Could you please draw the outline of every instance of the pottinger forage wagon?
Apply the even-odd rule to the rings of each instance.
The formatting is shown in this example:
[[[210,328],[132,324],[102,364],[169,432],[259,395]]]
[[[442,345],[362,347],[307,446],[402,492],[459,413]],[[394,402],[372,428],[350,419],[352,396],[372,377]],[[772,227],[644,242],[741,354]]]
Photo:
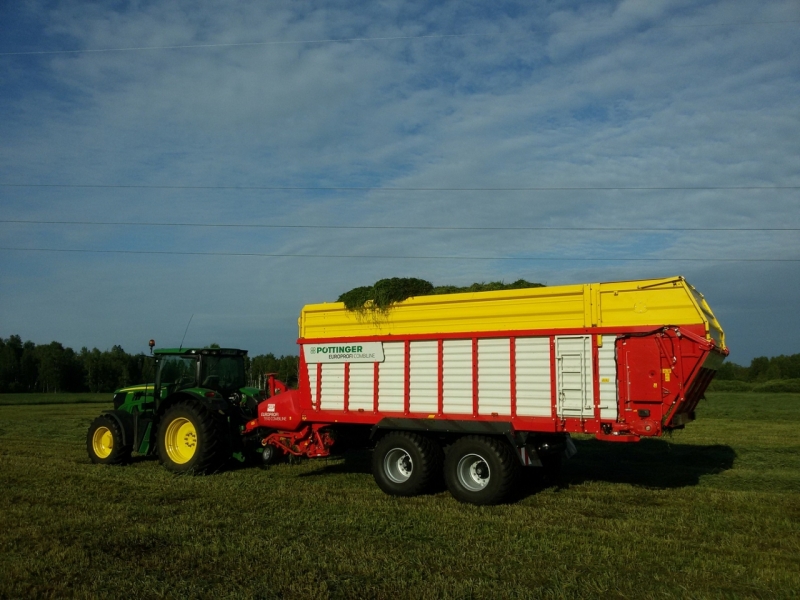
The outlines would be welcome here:
[[[196,427],[202,412],[237,413],[211,435],[177,436],[161,441],[173,423],[157,405],[152,416],[160,447],[172,444],[191,457],[226,432],[226,448],[261,448],[267,463],[282,454],[323,458],[339,446],[373,445],[373,473],[378,486],[388,494],[411,496],[433,487],[443,478],[455,498],[475,504],[494,504],[507,498],[522,467],[557,468],[563,455],[574,452],[569,433],[588,433],[606,441],[633,442],[681,427],[695,418],[694,409],[728,352],[721,327],[703,297],[680,276],[666,279],[588,284],[414,297],[393,306],[386,312],[349,312],[341,302],[304,306],[299,319],[299,386],[295,391],[271,380],[269,398],[261,401],[256,390],[244,390],[219,397],[236,408],[197,409],[197,415],[184,413],[181,427]],[[194,393],[182,405],[201,405],[208,394]],[[169,450],[161,459],[170,467]]]

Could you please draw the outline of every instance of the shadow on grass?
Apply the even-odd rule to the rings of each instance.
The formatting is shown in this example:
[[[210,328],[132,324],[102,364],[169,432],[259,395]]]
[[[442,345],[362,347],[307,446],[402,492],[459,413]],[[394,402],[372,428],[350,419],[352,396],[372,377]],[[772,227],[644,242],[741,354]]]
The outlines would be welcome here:
[[[591,481],[602,481],[614,483],[624,483],[646,487],[663,489],[684,487],[697,485],[702,476],[721,473],[731,468],[736,457],[735,451],[728,445],[708,445],[674,444],[659,439],[647,440],[634,444],[616,444],[589,439],[574,441],[579,453],[570,460],[565,462],[559,483],[563,486]]]
[[[312,459],[315,460],[324,461],[324,465],[312,471],[299,474],[299,477],[313,477],[331,474],[340,474],[344,473],[355,474],[372,474],[371,461],[372,452],[368,450],[348,450],[342,454],[333,456],[328,459]]]
[[[570,460],[564,461],[561,473],[546,476],[542,469],[524,469],[515,491],[506,501],[513,504],[553,486],[563,490],[590,481],[628,484],[653,489],[666,489],[696,486],[702,476],[717,474],[732,468],[737,453],[728,445],[712,445],[673,444],[663,440],[646,440],[636,444],[615,444],[593,440],[574,440],[579,453]],[[350,450],[341,455],[332,457],[312,471],[299,473],[297,477],[308,478],[339,474],[371,474],[371,452],[367,450]],[[443,485],[429,491],[435,494],[444,490]]]
[[[666,489],[693,486],[698,484],[702,476],[716,474],[732,468],[737,453],[728,445],[708,445],[674,444],[659,439],[643,441],[637,444],[613,444],[596,440],[574,440],[579,453],[570,460],[565,461],[560,476],[544,478],[540,469],[525,470],[529,477],[523,477],[516,495],[510,500],[514,502],[552,486],[563,488],[591,481],[621,483],[656,489]],[[368,450],[346,452],[313,471],[302,473],[299,477],[317,477],[332,474],[352,473],[371,474],[371,454]]]
[[[712,445],[673,444],[663,440],[645,440],[636,444],[614,444],[591,439],[587,440],[574,440],[579,454],[564,463],[558,482],[561,486],[575,485],[590,481],[602,481],[614,483],[622,483],[655,488],[676,488],[697,485],[702,476],[720,473],[731,468],[737,455],[729,445]],[[310,472],[302,473],[300,477],[313,477],[339,473],[352,473],[371,474],[371,452],[364,450],[353,450],[330,459],[325,465]],[[531,470],[534,480],[539,469]]]

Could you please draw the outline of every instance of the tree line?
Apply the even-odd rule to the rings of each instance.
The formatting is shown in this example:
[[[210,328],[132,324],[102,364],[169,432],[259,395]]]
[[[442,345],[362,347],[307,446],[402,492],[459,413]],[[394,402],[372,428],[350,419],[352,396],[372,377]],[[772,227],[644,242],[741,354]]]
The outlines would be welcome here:
[[[152,357],[143,353],[129,354],[118,344],[104,351],[84,347],[78,352],[55,341],[48,344],[37,345],[31,341],[23,342],[17,334],[5,339],[0,338],[0,393],[112,392],[117,389],[134,384],[152,382],[154,377]],[[298,356],[277,356],[270,353],[247,358],[245,365],[249,385],[263,389],[266,385],[266,373],[276,373],[278,379],[294,387],[297,382]]]
[[[0,338],[0,393],[53,392],[111,392],[125,386],[153,381],[152,358],[142,353],[129,355],[118,345],[104,351],[84,347],[78,352],[55,341],[45,345],[37,345],[30,341],[23,342],[17,334],[6,339]],[[715,379],[721,381],[736,381],[756,383],[785,379],[800,379],[800,354],[753,358],[748,367],[726,361],[719,370]],[[298,357],[291,355],[277,357],[270,353],[247,358],[245,366],[249,384],[262,389],[266,388],[266,374],[276,373],[277,378],[291,386],[297,385]]]
[[[791,355],[781,355],[774,357],[759,357],[752,359],[749,366],[744,366],[731,362],[726,361],[718,371],[715,379],[725,381],[739,381],[751,383],[757,383],[785,379],[800,379],[800,353]]]

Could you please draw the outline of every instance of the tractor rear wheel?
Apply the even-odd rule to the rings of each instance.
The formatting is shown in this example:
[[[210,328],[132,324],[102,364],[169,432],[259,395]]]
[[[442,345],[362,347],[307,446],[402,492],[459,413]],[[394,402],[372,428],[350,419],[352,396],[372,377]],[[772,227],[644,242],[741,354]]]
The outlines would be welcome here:
[[[115,419],[106,415],[101,415],[92,422],[88,430],[86,444],[89,457],[92,462],[98,464],[110,464],[117,465],[129,462],[131,455],[131,446],[123,444],[123,435],[120,427]]]
[[[181,474],[202,474],[214,472],[220,469],[230,454],[227,450],[227,434],[225,425],[220,418],[195,402],[186,401],[177,403],[168,409],[160,420],[158,431],[158,452],[161,463],[170,471]]]

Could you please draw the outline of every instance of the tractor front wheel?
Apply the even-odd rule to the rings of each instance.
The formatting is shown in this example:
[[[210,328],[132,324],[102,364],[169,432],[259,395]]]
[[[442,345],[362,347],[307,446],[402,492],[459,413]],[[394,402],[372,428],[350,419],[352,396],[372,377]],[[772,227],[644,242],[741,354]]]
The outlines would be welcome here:
[[[230,453],[225,451],[227,438],[224,423],[215,415],[196,403],[190,402],[179,402],[167,410],[161,419],[158,430],[158,452],[161,463],[171,472],[183,474],[201,474],[213,472],[220,469]]]
[[[101,415],[92,422],[88,430],[86,444],[89,457],[92,462],[98,464],[111,464],[115,465],[128,463],[131,456],[131,447],[123,443],[123,435],[120,427],[115,419],[106,415]]]

